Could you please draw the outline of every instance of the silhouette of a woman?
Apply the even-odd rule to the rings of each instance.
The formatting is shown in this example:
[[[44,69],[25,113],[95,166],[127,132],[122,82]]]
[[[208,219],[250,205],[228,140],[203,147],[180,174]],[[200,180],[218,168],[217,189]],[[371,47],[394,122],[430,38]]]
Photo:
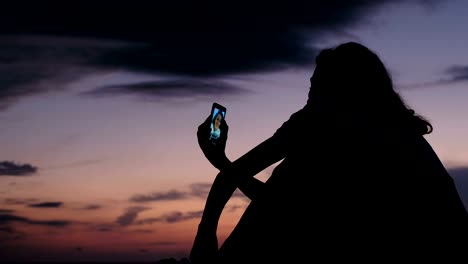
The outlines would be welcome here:
[[[306,105],[294,114],[269,138],[232,163],[225,157],[221,160],[210,160],[209,150],[200,145],[208,159],[221,170],[213,182],[190,256],[192,263],[271,263],[276,262],[301,263],[310,258],[332,262],[336,260],[371,260],[375,263],[388,258],[417,257],[421,260],[442,253],[456,255],[466,247],[468,216],[452,179],[423,135],[433,132],[431,124],[408,107],[394,89],[389,74],[377,55],[361,44],[350,42],[322,51],[316,58],[316,67],[310,81],[310,89]],[[253,188],[255,196],[232,232],[219,249],[216,235],[218,221],[224,207],[236,188],[247,189],[255,184],[258,188]],[[252,180],[257,173],[281,160],[264,185]],[[304,136],[299,141],[293,136],[299,128]]]

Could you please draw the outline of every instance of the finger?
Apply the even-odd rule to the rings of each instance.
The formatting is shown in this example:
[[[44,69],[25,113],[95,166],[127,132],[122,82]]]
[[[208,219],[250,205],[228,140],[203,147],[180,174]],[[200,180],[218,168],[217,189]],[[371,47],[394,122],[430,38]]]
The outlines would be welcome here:
[[[209,115],[206,120],[201,124],[198,127],[197,132],[197,136],[200,137],[200,136],[205,137],[207,133],[211,132],[210,131],[210,127],[211,119]],[[208,135],[209,137],[209,134]]]
[[[210,115],[198,126],[201,127],[202,127],[206,125],[206,124],[210,124],[211,120],[211,115]]]
[[[212,119],[210,114],[209,116],[208,114],[208,116],[203,123],[204,124],[210,124]]]

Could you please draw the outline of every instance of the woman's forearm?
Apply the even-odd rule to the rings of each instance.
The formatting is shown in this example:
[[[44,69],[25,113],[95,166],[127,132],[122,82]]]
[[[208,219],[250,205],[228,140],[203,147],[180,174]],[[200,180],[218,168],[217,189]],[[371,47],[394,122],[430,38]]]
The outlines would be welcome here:
[[[254,177],[250,177],[246,179],[238,182],[238,187],[241,191],[245,195],[251,200],[254,200],[262,191],[264,187],[264,182],[263,182],[259,180]],[[226,168],[227,168],[232,164],[230,160],[225,156],[223,157],[225,157],[222,162],[222,166],[220,170],[222,171]]]
[[[254,177],[250,177],[246,181],[240,182],[238,188],[251,200],[255,200],[262,192],[265,187],[265,183],[259,180]]]
[[[220,172],[216,177],[211,188],[206,201],[205,207],[201,221],[199,227],[203,229],[208,230],[208,232],[216,232],[219,219],[224,208],[224,207],[230,198],[237,187],[237,183],[234,179],[233,175],[230,175],[226,173]]]
[[[255,196],[263,190],[254,189],[259,186],[263,187],[263,183],[258,182],[254,183],[252,179],[258,173],[267,167],[284,158],[284,152],[282,148],[277,148],[278,144],[274,138],[269,138],[245,154],[234,162],[229,162],[229,165],[221,170],[216,177],[208,195],[201,222],[198,228],[204,229],[209,232],[215,232],[217,228],[218,222],[224,207],[232,195],[236,188],[244,184],[250,187],[248,188],[241,187],[248,193],[253,189]],[[224,158],[224,163],[227,164],[228,159]]]

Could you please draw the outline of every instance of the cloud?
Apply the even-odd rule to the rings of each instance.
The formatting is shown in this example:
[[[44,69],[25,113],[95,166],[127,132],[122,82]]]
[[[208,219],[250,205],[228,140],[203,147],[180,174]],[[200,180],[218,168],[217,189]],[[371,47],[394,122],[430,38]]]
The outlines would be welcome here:
[[[38,168],[29,164],[18,164],[14,162],[10,161],[3,161],[1,162],[0,163],[0,176],[29,176],[36,173],[38,169]],[[0,89],[0,94],[1,92],[1,87]]]
[[[201,198],[206,199],[210,190],[211,186],[211,184],[209,183],[195,183],[190,185],[190,195],[193,196]],[[233,198],[248,198],[238,189],[236,189],[232,195]]]
[[[233,76],[281,70],[292,67],[311,67],[318,50],[317,44],[330,35],[346,35],[349,28],[367,23],[369,15],[388,4],[415,3],[409,0],[357,1],[289,1],[280,3],[269,1],[236,1],[225,5],[218,1],[193,2],[189,1],[101,1],[97,4],[93,2],[67,3],[57,0],[44,3],[28,3],[28,10],[21,4],[13,2],[2,5],[3,14],[0,18],[0,24],[9,25],[0,36],[0,74],[0,108],[5,109],[19,98],[45,92],[64,90],[69,83],[91,73],[119,70],[171,77],[181,83],[194,83],[194,78],[217,80]],[[141,89],[141,84],[137,83],[120,90],[132,94],[136,91],[158,96],[165,96],[173,93],[149,91],[153,88],[157,91],[161,91],[158,85],[152,85],[150,89]],[[433,6],[436,1],[415,1],[423,6]],[[236,92],[237,88],[226,86],[221,91]],[[189,94],[196,95],[199,89],[196,85]],[[97,94],[109,94],[99,88]],[[114,86],[109,86],[110,93],[116,90]]]
[[[94,96],[124,95],[129,94],[142,95],[146,98],[151,97],[154,99],[161,98],[172,98],[187,97],[191,98],[198,97],[205,97],[213,95],[238,95],[248,93],[248,90],[246,90],[219,80],[213,79],[206,79],[202,80],[194,78],[181,78],[175,79],[149,81],[134,83],[124,84],[104,86],[93,90],[82,93],[83,95]]]
[[[163,215],[159,217],[153,218],[148,218],[140,220],[133,222],[136,224],[151,224],[155,222],[165,222],[172,223],[181,221],[188,220],[195,218],[200,218],[203,212],[204,211],[192,211],[184,213],[177,211],[175,211],[168,214]],[[204,199],[207,197],[211,184],[207,183],[196,183],[190,185],[191,191],[186,194],[188,195]],[[240,205],[232,205],[226,208],[229,212],[233,212],[239,209],[243,209],[244,207]],[[239,191],[233,192],[233,197],[247,198],[244,194]],[[187,196],[184,194],[182,199],[186,199]]]
[[[76,222],[77,224],[81,224],[86,227],[87,231],[108,233],[110,232],[121,233],[129,233],[127,234],[134,233],[147,234],[156,232],[156,230],[139,228],[135,229],[127,229],[127,227],[134,224],[136,219],[138,215],[141,211],[134,209],[127,208],[120,218],[120,222],[114,221],[116,222],[105,222],[101,223],[91,222],[82,222],[80,223]],[[137,214],[134,219],[130,214],[129,210]],[[124,216],[125,220],[121,217]]]
[[[44,226],[54,228],[63,228],[68,226],[73,222],[65,220],[37,220],[21,216],[15,215],[13,210],[5,210],[1,209],[0,212],[0,247],[9,246],[8,241],[22,240],[27,237],[27,233],[20,230],[16,229],[15,223],[20,223],[24,224]],[[3,242],[7,242],[7,244],[2,244]]]
[[[132,202],[137,202],[141,203],[159,201],[169,201],[186,199],[188,198],[188,194],[184,192],[182,192],[175,190],[171,190],[167,192],[155,192],[148,195],[135,195],[129,199]]]
[[[12,32],[10,35],[0,34],[0,77],[0,111],[5,110],[16,101],[21,98],[43,93],[56,92],[67,90],[67,84],[91,73],[100,72],[88,62],[92,56],[118,48],[123,45],[117,41],[111,42],[103,40],[94,40],[87,38],[77,38],[62,36],[15,34],[21,32]]]
[[[451,83],[464,81],[468,81],[468,65],[452,65],[445,70],[444,73],[449,76],[447,79],[441,80],[447,83]]]
[[[461,198],[464,203],[464,204],[468,211],[468,167],[454,167],[456,168],[452,168],[448,169],[449,174],[452,176],[457,187],[457,189]]]
[[[86,206],[80,209],[84,210],[97,210],[102,208],[102,206],[97,204],[91,204]]]
[[[181,212],[176,211],[166,215],[163,215],[162,218],[165,222],[171,223],[175,223],[183,221],[185,221],[193,219],[197,219],[201,217],[203,213],[202,209],[201,211],[192,211],[183,213]]]
[[[22,198],[6,198],[4,201],[5,204],[12,205],[23,205],[33,203],[38,201],[38,199],[32,198],[20,199]]]
[[[120,216],[117,218],[116,223],[122,226],[127,226],[132,224],[135,220],[140,212],[151,209],[147,207],[134,206],[136,207],[131,207],[127,208],[125,212]]]
[[[245,207],[240,205],[233,205],[225,208],[229,211],[227,212],[234,212],[240,209],[244,209],[245,211]]]
[[[62,220],[33,220],[28,218],[15,215],[6,213],[7,214],[0,214],[0,225],[2,225],[11,223],[16,222],[29,224],[34,225],[40,225],[54,227],[63,227],[68,225],[72,223],[70,221]]]
[[[468,65],[454,65],[446,67],[442,72],[443,77],[440,78],[433,81],[430,81],[412,84],[397,85],[401,88],[407,89],[410,88],[422,88],[441,85],[448,84],[453,84],[468,81]]]
[[[78,37],[88,37],[96,39],[114,39],[147,44],[136,47],[129,46],[97,57],[95,64],[129,67],[138,71],[160,72],[172,74],[207,75],[252,71],[275,68],[291,64],[309,64],[311,59],[306,40],[319,34],[325,30],[336,30],[357,24],[378,6],[387,1],[376,3],[369,1],[361,1],[350,3],[312,1],[291,1],[279,4],[268,2],[237,1],[227,6],[211,0],[195,4],[188,2],[171,3],[156,1],[147,1],[138,4],[123,1],[106,5],[92,5],[84,3],[73,7],[77,14],[68,12],[70,5],[65,6],[58,1],[52,5],[37,5],[35,15],[41,17],[31,24],[21,16],[25,15],[24,8],[11,4],[2,7],[6,12],[13,15],[2,16],[1,22],[10,23],[12,32],[22,34],[34,31],[36,35]],[[96,59],[89,51],[81,57]],[[40,10],[51,10],[55,10],[42,17]],[[66,49],[62,52],[67,54],[74,53],[72,49]],[[106,14],[106,18],[103,22],[102,14]],[[87,18],[86,21],[82,19],[84,14]]]
[[[189,186],[191,191],[190,194],[196,197],[203,198],[205,199],[207,197],[212,184],[210,183],[194,183]]]
[[[40,203],[32,204],[28,205],[29,207],[38,208],[57,208],[62,207],[63,203],[61,202],[44,202]]]
[[[140,220],[134,222],[135,225],[152,224],[156,222],[176,223],[193,219],[198,219],[202,216],[203,212],[203,210],[199,211],[191,211],[183,213],[183,212],[178,211],[174,211],[156,218],[148,218]]]
[[[80,210],[93,211],[102,209],[105,206],[98,204],[83,204],[85,205],[76,206],[75,205],[74,210]]]
[[[194,183],[189,186],[189,190],[187,191],[171,190],[167,192],[154,192],[150,194],[139,194],[132,196],[129,200],[130,202],[145,203],[151,202],[172,201],[185,200],[194,197],[205,199],[208,195],[211,185],[210,183]],[[234,198],[247,198],[242,192],[237,189],[232,196]]]

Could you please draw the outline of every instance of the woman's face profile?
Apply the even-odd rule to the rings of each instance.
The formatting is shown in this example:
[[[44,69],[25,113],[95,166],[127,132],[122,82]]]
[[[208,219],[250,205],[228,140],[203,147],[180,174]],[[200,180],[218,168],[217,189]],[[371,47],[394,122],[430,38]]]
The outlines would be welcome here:
[[[216,116],[214,124],[214,129],[217,130],[218,130],[221,124],[222,116],[221,112],[220,114],[219,112]]]

